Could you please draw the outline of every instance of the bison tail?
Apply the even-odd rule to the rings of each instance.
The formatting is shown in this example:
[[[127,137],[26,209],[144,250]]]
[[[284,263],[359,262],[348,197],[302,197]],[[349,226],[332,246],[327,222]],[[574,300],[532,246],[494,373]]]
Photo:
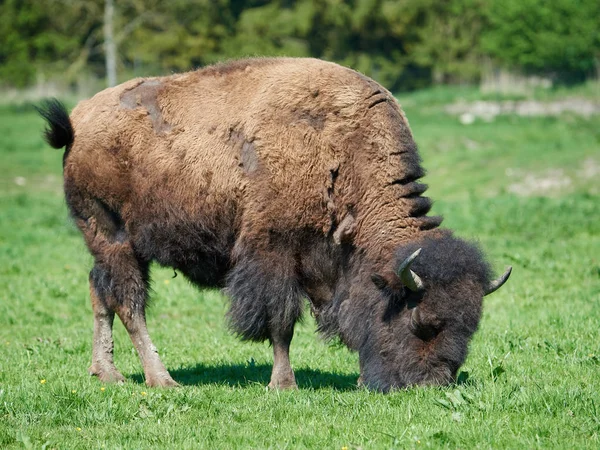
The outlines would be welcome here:
[[[41,106],[36,108],[39,114],[46,120],[47,124],[44,133],[44,140],[52,147],[58,149],[65,147],[69,147],[74,141],[74,131],[67,111],[64,105],[58,99],[53,98],[44,102]]]

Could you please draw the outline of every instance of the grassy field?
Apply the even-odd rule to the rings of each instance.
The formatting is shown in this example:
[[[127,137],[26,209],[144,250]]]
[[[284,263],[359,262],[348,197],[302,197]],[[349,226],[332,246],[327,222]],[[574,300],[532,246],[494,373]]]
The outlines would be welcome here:
[[[0,448],[416,448],[599,448],[600,438],[600,118],[585,119],[574,116],[529,119],[507,116],[466,126],[442,112],[442,103],[454,99],[426,91],[401,98],[428,170],[429,195],[436,200],[434,212],[446,216],[444,226],[455,229],[460,236],[479,239],[498,272],[511,263],[514,273],[506,286],[485,300],[484,315],[458,385],[442,388],[417,388],[384,395],[357,388],[358,357],[339,345],[325,343],[314,334],[314,321],[309,317],[297,331],[291,352],[300,390],[293,392],[266,391],[272,355],[268,345],[242,343],[227,333],[223,319],[227,301],[218,291],[196,291],[182,277],[172,278],[172,270],[153,268],[153,305],[148,314],[149,329],[167,367],[183,387],[171,390],[149,389],[144,385],[139,361],[121,324],[116,322],[115,362],[129,381],[123,385],[104,385],[86,373],[91,358],[92,316],[86,279],[92,262],[67,214],[61,191],[61,153],[45,146],[39,134],[43,124],[30,107],[1,106],[0,116]]]

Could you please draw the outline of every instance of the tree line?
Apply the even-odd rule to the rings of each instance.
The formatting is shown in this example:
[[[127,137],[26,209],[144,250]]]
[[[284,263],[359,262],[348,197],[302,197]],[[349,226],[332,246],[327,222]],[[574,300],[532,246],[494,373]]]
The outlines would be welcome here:
[[[184,71],[229,58],[264,55],[312,56],[334,61],[354,68],[378,80],[391,89],[411,89],[438,83],[477,82],[488,64],[521,73],[540,75],[567,82],[577,82],[600,74],[600,0],[229,0],[0,0],[0,84],[23,88],[41,79],[59,78],[68,84],[83,76],[107,77],[107,54],[114,53],[113,61],[120,82],[130,77]],[[110,23],[110,45],[106,45],[108,19]]]

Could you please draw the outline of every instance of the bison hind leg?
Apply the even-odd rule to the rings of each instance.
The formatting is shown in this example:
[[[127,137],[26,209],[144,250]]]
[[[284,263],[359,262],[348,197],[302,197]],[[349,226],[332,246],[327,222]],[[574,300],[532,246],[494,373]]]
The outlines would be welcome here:
[[[88,370],[89,374],[97,376],[102,382],[124,382],[125,379],[115,366],[113,359],[113,345],[112,330],[115,312],[107,304],[107,299],[103,294],[105,290],[105,286],[108,280],[104,271],[100,266],[96,266],[90,273],[89,281],[90,283],[90,295],[94,316],[94,332],[92,358],[92,363]]]
[[[133,246],[119,212],[111,209],[103,201],[83,195],[66,182],[67,200],[77,225],[82,232],[87,245],[95,260],[95,264],[90,276],[90,289],[94,318],[94,333],[92,363],[89,372],[104,381],[123,381],[124,377],[117,370],[113,361],[113,348],[112,329],[115,312],[124,325],[141,359],[147,384],[151,386],[173,386],[178,385],[171,377],[161,361],[147,331],[145,315],[149,280],[149,263],[138,255]]]
[[[150,386],[176,386],[177,384],[171,377],[160,359],[156,348],[153,344],[147,330],[145,315],[148,286],[148,263],[138,259],[130,243],[126,239],[122,242],[106,240],[97,232],[94,244],[104,241],[102,245],[97,245],[93,251],[96,261],[90,277],[93,309],[95,322],[94,332],[93,363],[89,373],[99,376],[103,381],[123,381],[123,377],[117,372],[112,361],[112,340],[111,331],[113,319],[116,313],[126,329],[138,353],[143,366],[146,382]]]
[[[245,255],[238,259],[227,280],[227,291],[231,299],[231,303],[228,318],[231,329],[244,340],[263,341],[268,339],[273,346],[274,362],[271,380],[269,387],[284,389],[297,387],[293,371],[289,359],[289,349],[293,334],[295,324],[302,316],[304,294],[300,288],[295,270],[295,262],[293,257],[285,254],[263,253],[249,255]]]

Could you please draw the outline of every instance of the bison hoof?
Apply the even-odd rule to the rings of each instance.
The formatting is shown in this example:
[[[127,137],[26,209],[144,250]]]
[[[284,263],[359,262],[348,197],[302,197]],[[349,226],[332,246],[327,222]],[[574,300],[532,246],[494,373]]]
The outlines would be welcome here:
[[[298,387],[295,381],[296,380],[283,380],[279,381],[272,381],[268,384],[267,388],[273,390],[294,390],[298,389]]]
[[[146,377],[146,385],[150,387],[180,387],[180,384],[175,381],[167,374],[166,376],[150,377]]]
[[[88,372],[90,375],[99,377],[97,378],[104,383],[124,383],[126,379],[113,365],[102,365],[94,363],[89,367]]]

